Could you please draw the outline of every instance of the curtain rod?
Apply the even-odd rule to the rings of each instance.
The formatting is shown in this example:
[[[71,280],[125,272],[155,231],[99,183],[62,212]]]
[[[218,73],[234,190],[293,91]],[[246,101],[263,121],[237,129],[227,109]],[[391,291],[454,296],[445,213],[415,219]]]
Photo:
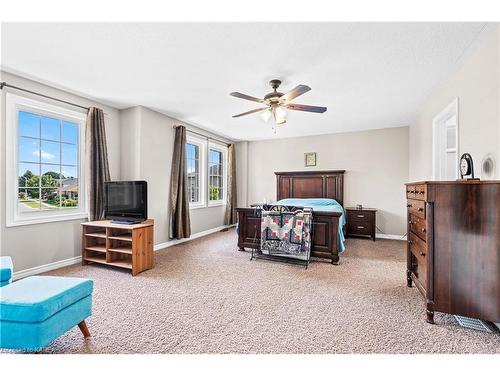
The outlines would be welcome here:
[[[35,95],[40,96],[45,98],[63,103],[83,109],[89,112],[90,108],[86,107],[75,103],[60,99],[50,96],[37,92],[22,88],[17,86],[11,85],[5,82],[0,82],[0,90],[1,90],[5,87],[6,87],[21,91]],[[107,112],[103,114],[107,115]]]
[[[190,133],[195,134],[204,138],[208,140],[213,140],[223,144],[227,146],[231,145],[231,143],[228,143],[219,139],[208,136],[204,134],[193,131],[186,128],[186,131]],[[174,129],[182,125],[174,125],[173,127]]]

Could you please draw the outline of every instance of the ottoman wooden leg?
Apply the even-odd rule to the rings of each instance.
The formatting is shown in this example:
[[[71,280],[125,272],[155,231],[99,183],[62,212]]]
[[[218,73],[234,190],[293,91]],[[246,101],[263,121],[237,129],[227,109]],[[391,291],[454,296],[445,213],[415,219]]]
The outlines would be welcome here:
[[[91,336],[85,321],[83,319],[78,325],[78,326],[85,337],[89,337]]]

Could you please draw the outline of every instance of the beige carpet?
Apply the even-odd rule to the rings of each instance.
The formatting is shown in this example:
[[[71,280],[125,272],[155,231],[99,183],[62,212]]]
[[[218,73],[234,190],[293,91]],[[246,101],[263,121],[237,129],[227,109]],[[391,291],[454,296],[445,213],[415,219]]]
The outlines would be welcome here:
[[[48,353],[500,353],[500,335],[483,333],[459,327],[450,317],[438,314],[435,326],[425,323],[424,303],[416,288],[407,289],[405,278],[405,245],[403,241],[349,239],[339,267],[317,261],[307,270],[298,266],[259,260],[249,262],[250,252],[237,252],[235,231],[231,230],[156,252],[154,269],[134,277],[122,270],[94,265],[85,266],[75,265],[49,273],[53,275],[87,277],[95,281],[93,316],[87,322],[93,336],[86,341],[76,327],[43,350]]]

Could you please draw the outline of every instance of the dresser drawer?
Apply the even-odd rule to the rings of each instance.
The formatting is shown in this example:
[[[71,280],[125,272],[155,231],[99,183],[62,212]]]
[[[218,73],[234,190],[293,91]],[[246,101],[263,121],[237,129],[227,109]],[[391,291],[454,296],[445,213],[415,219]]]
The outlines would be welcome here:
[[[407,185],[406,188],[406,197],[409,199],[415,199],[415,185]]]
[[[415,185],[414,188],[414,199],[419,200],[426,201],[427,199],[427,185],[423,184],[419,185]]]
[[[421,285],[417,285],[418,289],[425,298],[427,286],[427,264],[426,262],[422,262],[418,259],[417,258],[413,258],[412,263],[412,273],[413,275],[416,280],[414,280],[416,284],[420,284]]]
[[[412,232],[425,241],[427,240],[426,225],[426,220],[414,215],[409,215],[409,222],[410,232]]]
[[[350,221],[348,221],[348,232],[349,234],[358,235],[372,235],[372,229],[371,224],[362,222]]]
[[[425,201],[422,201],[413,199],[409,199],[407,200],[407,204],[408,212],[413,215],[414,215],[423,219],[425,219]]]
[[[409,242],[410,250],[418,260],[425,263],[426,262],[427,250],[427,245],[425,241],[420,238],[415,234],[411,232],[410,234],[410,238]]]
[[[374,212],[364,212],[360,210],[359,212],[350,210],[348,210],[347,213],[347,222],[366,227],[370,228],[373,224],[374,220]]]

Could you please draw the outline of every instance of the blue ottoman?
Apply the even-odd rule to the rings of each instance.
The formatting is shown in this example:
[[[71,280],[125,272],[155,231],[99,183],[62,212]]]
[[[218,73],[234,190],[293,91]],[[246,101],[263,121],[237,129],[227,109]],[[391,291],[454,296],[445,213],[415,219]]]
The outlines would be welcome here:
[[[11,257],[7,256],[2,256],[4,257],[0,257],[0,287],[11,283],[12,279],[13,269],[13,265]]]
[[[44,276],[33,276],[18,281],[0,288],[0,348],[15,349],[31,351],[38,351],[77,324],[86,338],[90,335],[84,320],[91,315],[92,301],[93,281],[79,278]]]

